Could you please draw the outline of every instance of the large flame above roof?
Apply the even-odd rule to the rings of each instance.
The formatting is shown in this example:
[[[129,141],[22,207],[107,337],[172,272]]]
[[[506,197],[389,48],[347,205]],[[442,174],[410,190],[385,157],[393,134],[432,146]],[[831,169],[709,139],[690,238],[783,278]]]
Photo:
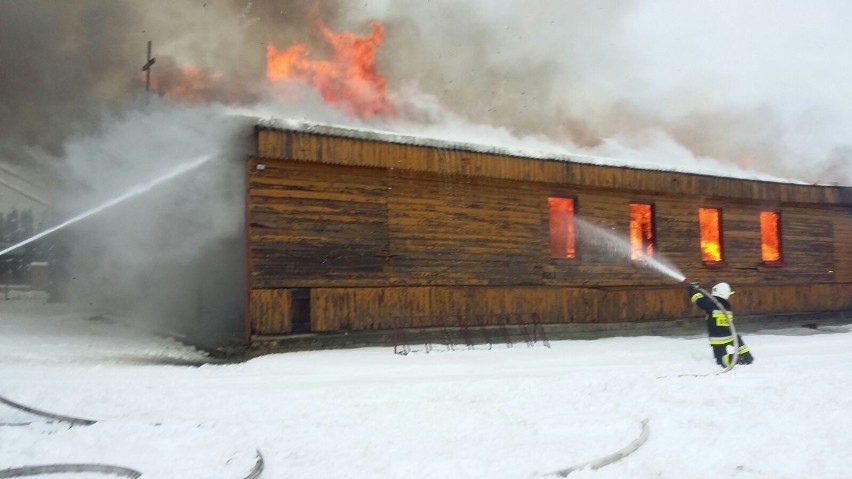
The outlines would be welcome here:
[[[297,42],[282,50],[270,43],[266,46],[265,80],[280,87],[273,90],[285,99],[292,99],[298,90],[289,88],[295,81],[316,90],[325,102],[334,106],[350,116],[359,118],[384,117],[394,116],[394,109],[388,98],[385,78],[377,70],[375,64],[376,52],[384,37],[384,25],[378,21],[370,23],[370,34],[363,35],[347,32],[338,33],[332,30],[322,21],[315,7],[310,14],[310,25],[332,49],[328,58],[317,58],[306,43]],[[190,64],[180,65],[171,57],[162,57],[151,71],[151,88],[160,95],[185,103],[200,103],[214,101],[232,104],[244,104],[258,101],[262,96],[255,80],[247,78],[245,74],[225,75],[215,70],[203,69]],[[144,73],[139,79],[144,82]]]
[[[375,68],[376,51],[384,38],[384,25],[378,22],[370,23],[371,34],[363,36],[347,32],[337,33],[324,24],[314,9],[311,13],[311,24],[333,51],[328,59],[313,59],[311,49],[303,43],[295,43],[280,51],[273,43],[267,46],[266,57],[267,61],[266,76],[270,82],[279,82],[285,80],[294,80],[306,83],[317,90],[325,101],[338,107],[351,116],[366,118],[377,116],[393,116],[394,110],[387,97],[386,80]]]

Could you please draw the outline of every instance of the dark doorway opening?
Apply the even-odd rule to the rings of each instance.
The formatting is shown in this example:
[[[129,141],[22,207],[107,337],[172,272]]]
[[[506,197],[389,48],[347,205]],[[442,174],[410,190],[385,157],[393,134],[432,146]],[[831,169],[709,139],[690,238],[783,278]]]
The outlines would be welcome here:
[[[307,332],[311,330],[310,309],[310,288],[300,288],[291,290],[291,310],[292,326],[291,331],[295,333],[303,332]]]

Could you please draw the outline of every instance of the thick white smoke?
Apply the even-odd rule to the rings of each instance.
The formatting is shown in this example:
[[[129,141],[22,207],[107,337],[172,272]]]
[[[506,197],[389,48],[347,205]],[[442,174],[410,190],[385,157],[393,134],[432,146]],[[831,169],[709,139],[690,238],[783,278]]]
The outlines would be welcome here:
[[[251,135],[254,119],[232,114],[220,106],[177,107],[156,101],[147,106],[118,116],[105,123],[96,135],[68,141],[60,170],[64,186],[57,196],[60,200],[53,207],[53,218],[66,218],[96,208],[182,168],[208,157],[205,163],[56,232],[54,243],[67,246],[69,255],[53,265],[54,280],[64,281],[53,293],[64,299],[109,313],[128,314],[142,325],[179,334],[193,334],[192,340],[204,344],[232,342],[242,334],[236,321],[216,321],[216,314],[205,315],[207,323],[200,325],[202,297],[215,297],[228,314],[242,309],[242,231],[244,211],[244,181],[241,174],[246,157],[251,153]],[[221,277],[210,277],[210,271],[222,272]]]
[[[807,4],[788,0],[736,2],[620,1],[585,2],[579,1],[506,2],[437,0],[429,2],[370,2],[371,10],[351,12],[360,22],[374,14],[388,19],[388,45],[383,64],[396,84],[407,82],[436,97],[442,106],[474,123],[506,128],[518,136],[539,135],[594,155],[613,152],[625,159],[656,156],[658,162],[708,167],[722,173],[734,166],[762,174],[811,182],[852,184],[852,166],[846,133],[852,125],[852,62],[841,50],[852,38],[844,23],[852,9],[846,2],[826,0]],[[653,141],[658,141],[659,151],[654,153]],[[683,153],[670,158],[674,148]]]

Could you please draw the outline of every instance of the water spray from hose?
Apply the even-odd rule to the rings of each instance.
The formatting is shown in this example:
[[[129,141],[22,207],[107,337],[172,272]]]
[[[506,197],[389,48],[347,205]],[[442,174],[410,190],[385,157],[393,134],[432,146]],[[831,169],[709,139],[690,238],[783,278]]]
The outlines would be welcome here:
[[[146,192],[160,184],[170,180],[186,172],[194,169],[209,161],[213,156],[207,155],[198,158],[190,162],[183,164],[166,174],[150,181],[133,187],[125,193],[98,206],[73,217],[56,226],[48,229],[5,249],[0,252],[1,256],[50,234],[91,216],[131,198]]]
[[[593,236],[601,241],[602,245],[618,255],[629,256],[632,251],[630,242],[626,239],[618,236],[611,231],[579,217],[575,217],[579,231]],[[674,266],[666,262],[661,258],[643,254],[635,264],[652,269],[671,278],[681,284],[688,285],[691,281]],[[710,293],[698,286],[698,290],[712,301],[717,308],[724,313],[728,319],[729,327],[734,339],[734,352],[730,363],[722,372],[731,371],[739,359],[739,341],[731,313]]]
[[[632,252],[632,246],[628,240],[615,234],[611,231],[582,218],[578,216],[574,218],[581,234],[588,234],[600,240],[603,246],[610,250],[614,253],[621,256],[629,257]],[[685,281],[686,277],[677,268],[658,257],[654,257],[643,253],[642,256],[634,264],[654,270],[673,279],[679,283]]]

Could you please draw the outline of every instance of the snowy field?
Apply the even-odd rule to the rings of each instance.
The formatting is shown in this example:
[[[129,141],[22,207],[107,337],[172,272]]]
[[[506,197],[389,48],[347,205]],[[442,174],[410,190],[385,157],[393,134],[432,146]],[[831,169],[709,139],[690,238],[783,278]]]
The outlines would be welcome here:
[[[35,301],[19,300],[0,303],[0,396],[36,409],[98,421],[93,425],[71,427],[0,404],[0,469],[54,463],[99,463],[123,466],[143,472],[143,478],[244,478],[254,468],[258,450],[266,461],[262,478],[537,478],[605,457],[639,440],[646,419],[648,439],[626,458],[597,469],[588,466],[569,474],[573,478],[850,478],[848,453],[852,445],[852,326],[763,331],[745,336],[757,361],[722,375],[688,376],[718,371],[704,337],[639,337],[550,342],[552,347],[496,344],[493,349],[417,352],[401,357],[387,347],[267,355],[239,364],[204,364],[204,354],[175,342],[147,334],[113,319]],[[92,474],[56,474],[42,477],[106,477]]]

